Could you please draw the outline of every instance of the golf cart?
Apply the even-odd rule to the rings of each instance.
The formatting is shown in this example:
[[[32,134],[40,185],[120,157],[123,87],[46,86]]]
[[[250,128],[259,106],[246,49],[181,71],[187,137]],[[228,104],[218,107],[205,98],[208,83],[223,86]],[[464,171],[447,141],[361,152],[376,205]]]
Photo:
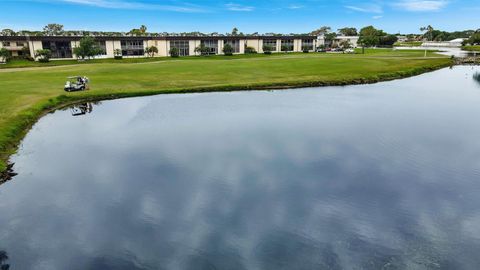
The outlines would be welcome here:
[[[89,84],[88,86],[89,80],[87,77],[83,76],[74,76],[72,77],[68,77],[68,79],[66,83],[65,82],[64,90],[68,92],[77,91],[81,91],[90,89],[89,88]]]

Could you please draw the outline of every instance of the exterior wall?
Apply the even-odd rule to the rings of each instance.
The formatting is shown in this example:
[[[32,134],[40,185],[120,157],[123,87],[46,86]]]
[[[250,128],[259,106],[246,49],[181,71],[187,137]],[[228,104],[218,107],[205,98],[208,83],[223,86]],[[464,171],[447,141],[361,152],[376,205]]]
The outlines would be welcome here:
[[[247,45],[248,47],[252,47],[259,53],[263,53],[262,46],[263,48],[263,40],[261,39],[250,39],[248,40],[247,41]]]
[[[195,48],[199,46],[201,43],[201,41],[199,40],[189,40],[189,55],[194,56],[198,54],[195,52]]]
[[[29,42],[25,40],[10,40],[4,42],[9,42],[9,44],[10,45],[6,46],[2,43],[5,41],[0,41],[0,48],[4,48],[8,50],[9,51],[11,56],[14,57],[21,55],[21,52],[24,47],[30,48],[29,49],[30,56],[31,55],[33,55],[30,46]],[[18,43],[22,43],[20,45],[16,44]]]
[[[114,41],[113,42],[113,51],[117,50],[115,49],[120,49],[121,51],[121,42],[120,40],[116,40]]]
[[[277,39],[276,49],[275,52],[281,52],[281,39]]]
[[[358,41],[359,37],[357,36],[339,36],[341,37],[337,37],[334,41],[334,43],[338,45],[341,41],[346,40],[348,40],[350,42],[351,46],[355,48],[358,47]]]
[[[29,41],[29,47],[31,56],[34,57],[36,51],[39,50],[43,49],[43,46],[41,41]]]
[[[293,51],[296,52],[301,52],[302,50],[302,45],[303,47],[302,40],[303,39],[294,39],[294,47]]]
[[[109,58],[114,58],[115,54],[114,56],[114,41],[111,41],[109,40],[105,42],[106,48],[106,57]]]
[[[168,56],[167,43],[167,41],[163,40],[158,40],[157,42],[156,40],[156,45],[155,45],[158,49],[158,56],[164,57]]]
[[[245,40],[240,40],[239,45],[239,53],[237,54],[244,54],[245,52],[245,44],[246,44]]]
[[[74,54],[73,50],[74,52],[74,48],[75,48],[80,45],[78,44],[81,42],[77,41],[71,41],[72,57],[72,59],[76,59],[78,57]]]

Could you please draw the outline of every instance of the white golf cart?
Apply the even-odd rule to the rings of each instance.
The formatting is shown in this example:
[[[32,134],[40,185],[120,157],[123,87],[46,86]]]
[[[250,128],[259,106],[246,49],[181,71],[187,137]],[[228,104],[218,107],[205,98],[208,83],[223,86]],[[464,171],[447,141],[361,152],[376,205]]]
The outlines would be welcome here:
[[[73,76],[66,79],[68,79],[66,83],[65,82],[64,90],[68,92],[77,91],[81,91],[90,89],[89,88],[89,80],[87,77],[83,76]]]

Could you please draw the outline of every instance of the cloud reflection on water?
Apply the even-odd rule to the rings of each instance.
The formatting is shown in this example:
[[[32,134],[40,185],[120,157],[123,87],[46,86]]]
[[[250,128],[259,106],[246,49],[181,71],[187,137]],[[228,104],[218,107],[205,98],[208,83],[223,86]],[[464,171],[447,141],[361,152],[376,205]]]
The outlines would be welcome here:
[[[9,251],[12,266],[17,269],[330,269],[473,269],[480,264],[480,235],[474,230],[480,226],[479,198],[480,153],[479,128],[472,116],[480,114],[478,86],[471,80],[461,80],[468,68],[455,68],[404,80],[372,85],[268,92],[221,93],[165,96],[108,101],[78,119],[62,111],[44,117],[28,135],[15,159],[18,176],[0,188],[0,247]]]

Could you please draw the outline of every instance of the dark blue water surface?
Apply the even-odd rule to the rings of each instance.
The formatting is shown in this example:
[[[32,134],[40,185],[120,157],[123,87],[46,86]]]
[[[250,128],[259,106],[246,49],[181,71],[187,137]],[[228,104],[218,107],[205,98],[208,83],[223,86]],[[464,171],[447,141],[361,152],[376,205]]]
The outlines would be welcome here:
[[[446,69],[412,78],[371,85],[299,89],[294,90],[168,95],[117,100],[59,111],[42,118],[27,135],[17,155],[12,158],[18,176],[0,186],[0,247],[9,257],[0,261],[14,269],[76,270],[87,269],[337,269],[478,269],[480,265],[480,89],[479,68],[465,67]]]

